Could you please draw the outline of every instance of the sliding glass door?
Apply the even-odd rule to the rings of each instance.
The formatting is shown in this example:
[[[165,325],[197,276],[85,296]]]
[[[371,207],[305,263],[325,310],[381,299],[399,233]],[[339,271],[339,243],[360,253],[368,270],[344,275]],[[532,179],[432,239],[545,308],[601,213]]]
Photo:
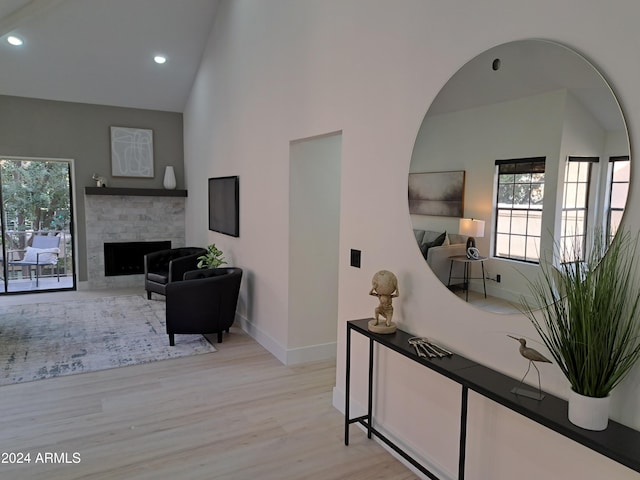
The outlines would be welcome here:
[[[70,161],[0,157],[0,204],[2,260],[0,293],[24,293],[28,292],[75,289],[72,188]]]

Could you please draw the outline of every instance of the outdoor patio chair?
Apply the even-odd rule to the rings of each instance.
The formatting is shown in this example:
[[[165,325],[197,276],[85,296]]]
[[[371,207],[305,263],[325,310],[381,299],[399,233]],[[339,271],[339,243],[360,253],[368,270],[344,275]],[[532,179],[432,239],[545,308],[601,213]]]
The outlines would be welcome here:
[[[36,286],[38,286],[42,268],[48,266],[55,270],[57,274],[57,280],[60,281],[60,275],[58,267],[57,269],[60,250],[60,237],[56,236],[34,235],[31,246],[27,246],[21,259],[8,261],[8,266],[22,266],[28,268],[30,281],[32,278],[32,266],[35,270],[36,278]],[[17,251],[9,252],[15,254]]]

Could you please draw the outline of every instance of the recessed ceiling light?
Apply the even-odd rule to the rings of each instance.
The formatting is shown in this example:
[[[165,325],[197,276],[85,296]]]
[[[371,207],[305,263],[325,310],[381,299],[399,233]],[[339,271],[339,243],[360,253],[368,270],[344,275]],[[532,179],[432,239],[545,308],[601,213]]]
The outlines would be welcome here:
[[[8,43],[14,46],[19,46],[23,44],[23,40],[21,38],[12,35],[7,38]]]
[[[158,55],[154,57],[154,61],[159,64],[163,64],[166,63],[167,59],[166,57],[161,55]]]

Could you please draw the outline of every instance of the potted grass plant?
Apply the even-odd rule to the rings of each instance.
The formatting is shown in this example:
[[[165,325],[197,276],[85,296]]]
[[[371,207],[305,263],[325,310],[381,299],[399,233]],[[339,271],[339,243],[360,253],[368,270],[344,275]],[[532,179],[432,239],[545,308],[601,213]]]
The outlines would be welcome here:
[[[608,424],[609,394],[625,378],[640,356],[640,321],[638,317],[640,304],[640,289],[636,276],[638,238],[625,231],[619,231],[609,246],[600,234],[594,234],[593,244],[584,261],[577,259],[555,266],[541,262],[542,274],[537,280],[529,280],[531,297],[522,299],[522,311],[530,320],[571,386],[569,401],[569,421],[581,427],[592,430],[605,430]]]
[[[207,247],[207,253],[199,257],[198,256],[198,261],[197,268],[202,269],[212,268],[216,268],[221,265],[226,264],[226,262],[223,256],[223,252],[217,248],[215,244],[212,244]]]

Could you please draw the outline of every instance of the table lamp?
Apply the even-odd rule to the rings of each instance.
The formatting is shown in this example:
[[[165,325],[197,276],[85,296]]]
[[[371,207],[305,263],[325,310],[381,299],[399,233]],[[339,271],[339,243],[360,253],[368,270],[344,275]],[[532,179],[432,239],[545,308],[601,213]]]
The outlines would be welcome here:
[[[484,229],[485,223],[483,220],[479,220],[471,218],[461,218],[459,221],[459,234],[464,235],[468,237],[466,246],[467,250],[471,247],[476,247],[475,237],[482,238],[484,235]]]

